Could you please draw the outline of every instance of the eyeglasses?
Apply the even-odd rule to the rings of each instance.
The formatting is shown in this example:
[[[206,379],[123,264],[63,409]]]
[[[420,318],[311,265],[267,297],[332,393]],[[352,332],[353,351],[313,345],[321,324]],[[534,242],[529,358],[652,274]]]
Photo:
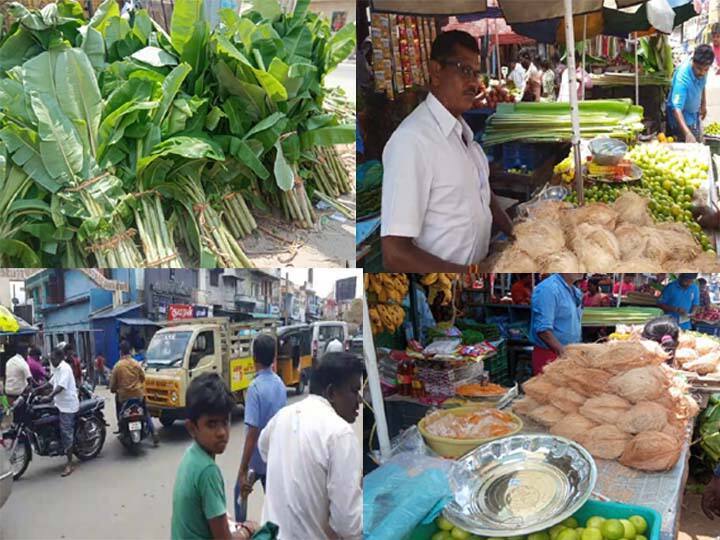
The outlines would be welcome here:
[[[441,61],[440,63],[445,66],[449,66],[453,67],[467,80],[478,80],[482,78],[482,72],[479,70],[475,70],[470,66],[461,62],[457,61],[452,61]]]

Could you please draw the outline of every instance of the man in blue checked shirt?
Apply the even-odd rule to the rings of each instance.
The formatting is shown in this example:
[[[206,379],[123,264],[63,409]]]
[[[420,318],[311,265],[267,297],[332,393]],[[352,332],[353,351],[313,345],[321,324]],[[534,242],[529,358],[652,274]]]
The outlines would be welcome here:
[[[677,280],[668,284],[663,291],[657,305],[667,314],[674,318],[682,330],[690,330],[691,326],[690,315],[700,306],[700,292],[698,286],[695,282],[698,274],[692,273],[680,273]]]
[[[692,59],[685,60],[676,70],[673,77],[671,89],[666,103],[667,107],[668,126],[670,134],[687,143],[702,142],[702,130],[701,122],[707,114],[705,85],[707,81],[707,75],[715,60],[714,52],[711,46],[703,44],[698,46],[695,50]]]
[[[287,392],[284,381],[271,369],[276,357],[276,338],[269,334],[258,334],[253,341],[252,350],[256,374],[252,383],[247,391],[244,416],[246,431],[244,448],[235,489],[236,519],[239,512],[238,498],[241,492],[246,496],[251,492],[254,482],[259,480],[265,491],[266,479],[266,465],[259,453],[257,445],[261,432],[278,411],[287,404]],[[251,469],[255,474],[255,481],[248,481],[248,473]]]
[[[583,278],[583,274],[576,273],[552,274],[535,288],[531,298],[531,339],[535,346],[533,350],[532,359],[533,375],[541,373],[544,366],[563,354],[565,345],[581,342],[582,336],[581,320],[582,316],[582,292],[574,286],[575,282]]]
[[[720,462],[715,469],[713,478],[703,492],[701,506],[703,511],[709,519],[713,520],[714,518],[713,514],[718,517],[720,517]]]

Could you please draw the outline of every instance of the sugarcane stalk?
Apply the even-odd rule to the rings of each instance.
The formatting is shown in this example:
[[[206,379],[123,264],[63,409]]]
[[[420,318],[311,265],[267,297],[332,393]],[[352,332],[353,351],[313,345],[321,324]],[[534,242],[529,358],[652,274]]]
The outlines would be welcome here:
[[[347,207],[339,202],[332,199],[327,196],[321,192],[316,190],[314,193],[317,197],[328,204],[349,219],[354,219],[352,210]]]

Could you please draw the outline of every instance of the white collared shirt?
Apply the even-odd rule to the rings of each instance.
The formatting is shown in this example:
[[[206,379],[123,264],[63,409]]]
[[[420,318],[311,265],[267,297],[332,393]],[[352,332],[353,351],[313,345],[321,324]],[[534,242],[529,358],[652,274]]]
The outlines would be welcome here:
[[[491,235],[492,219],[490,208],[491,196],[488,161],[480,145],[473,140],[473,132],[464,120],[455,118],[431,93],[401,124],[391,137],[383,153],[382,223],[381,235],[413,238],[415,244],[423,250],[444,260],[457,264],[475,264],[487,257]]]
[[[6,375],[5,392],[11,396],[19,396],[26,388],[28,384],[28,379],[32,377],[29,366],[24,358],[20,354],[16,354],[7,361],[6,368]]]
[[[321,396],[311,395],[302,401],[285,407],[278,412],[261,432],[258,447],[262,458],[267,464],[266,493],[263,510],[262,522],[270,521],[279,525],[279,540],[360,540],[362,533],[361,449],[353,428],[335,412],[330,403]]]

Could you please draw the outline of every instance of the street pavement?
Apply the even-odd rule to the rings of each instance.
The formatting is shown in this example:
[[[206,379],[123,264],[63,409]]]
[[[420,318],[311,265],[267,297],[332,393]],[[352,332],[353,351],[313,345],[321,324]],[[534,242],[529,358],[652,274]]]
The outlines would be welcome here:
[[[191,440],[182,423],[177,421],[171,428],[162,428],[156,420],[162,442],[158,448],[153,448],[151,442],[145,440],[140,455],[130,455],[112,433],[116,428],[112,396],[105,387],[98,387],[97,393],[106,399],[106,420],[110,425],[105,445],[98,458],[77,465],[75,472],[67,478],[60,478],[65,458],[34,457],[23,477],[14,484],[11,496],[0,512],[0,540],[97,539],[169,539],[172,508],[172,493],[177,468]],[[234,519],[233,490],[244,442],[244,428],[242,413],[238,412],[233,418],[230,440],[225,453],[216,458],[223,474],[229,513]],[[248,518],[260,522],[264,495],[258,482],[249,500]],[[360,445],[362,440],[362,413],[354,426]],[[288,389],[288,403],[296,402],[308,396],[295,396],[294,390]]]
[[[348,60],[337,66],[336,70],[330,73],[325,80],[325,87],[329,88],[338,86],[344,89],[351,103],[355,103],[356,99],[356,62],[353,60]]]

